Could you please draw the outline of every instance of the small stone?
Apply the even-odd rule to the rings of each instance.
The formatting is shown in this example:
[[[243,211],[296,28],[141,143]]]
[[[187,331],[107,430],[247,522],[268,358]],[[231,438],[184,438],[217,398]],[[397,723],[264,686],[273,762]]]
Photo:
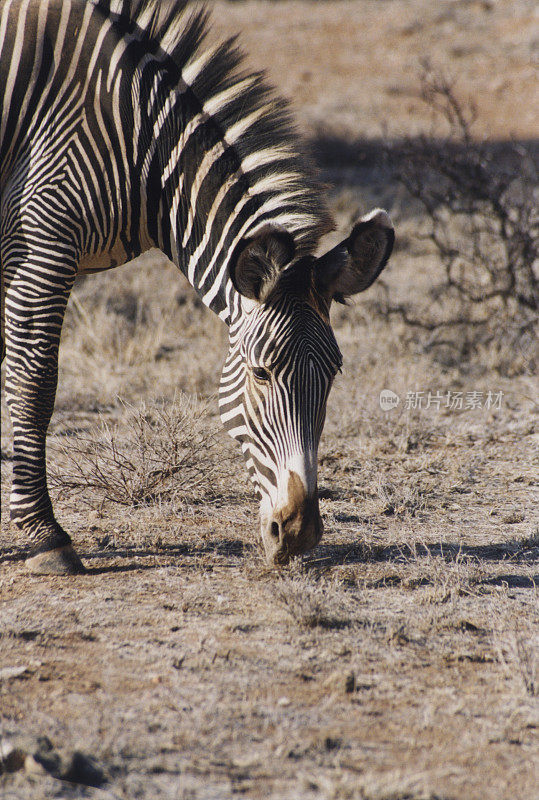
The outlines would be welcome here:
[[[24,751],[19,747],[14,746],[13,743],[8,740],[0,740],[0,776],[3,772],[10,773],[16,772],[23,768],[26,755]]]
[[[88,786],[99,787],[103,785],[106,781],[106,777],[102,769],[100,768],[92,757],[87,756],[79,751],[75,751],[72,756],[65,770],[61,773],[60,777],[64,780]]]
[[[53,745],[51,741],[47,736],[44,735],[37,738],[37,742],[38,748],[40,752],[51,752],[53,749]]]
[[[52,745],[49,749],[47,745],[48,740],[44,737],[40,737],[38,741],[38,747],[33,756],[34,760],[47,772],[56,777],[58,777],[62,764],[61,756],[53,750]]]
[[[329,736],[327,736],[324,741],[324,746],[327,751],[330,751],[338,749],[342,746],[342,742],[341,738]]]
[[[352,671],[346,675],[344,684],[345,692],[348,693],[353,693],[356,688],[356,678],[355,673]]]
[[[21,665],[19,666],[7,667],[0,670],[0,680],[7,680],[23,676],[29,669],[28,665]]]
[[[33,755],[26,755],[24,762],[24,770],[27,774],[32,775],[43,775],[47,774],[47,772],[42,764],[35,759]]]
[[[93,758],[78,751],[68,751],[62,748],[56,750],[48,738],[44,736],[37,739],[37,747],[32,755],[27,756],[24,763],[26,773],[37,775],[47,773],[58,779],[84,785],[98,787],[106,783],[107,779],[104,772]]]
[[[332,691],[350,693],[354,692],[356,688],[356,680],[355,673],[352,671],[346,672],[341,670],[337,670],[330,675],[325,679],[324,684],[326,687]]]
[[[514,511],[510,513],[503,516],[502,519],[503,523],[508,524],[518,524],[525,521],[525,517],[524,513],[518,511]]]
[[[285,707],[289,706],[291,702],[289,698],[284,696],[280,698],[279,697],[278,704],[280,707]]]

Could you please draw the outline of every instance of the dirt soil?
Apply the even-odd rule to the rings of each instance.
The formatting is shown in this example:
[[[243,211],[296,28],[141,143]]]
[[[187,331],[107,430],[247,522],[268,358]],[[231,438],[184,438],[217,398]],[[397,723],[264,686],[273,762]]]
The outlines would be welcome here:
[[[480,361],[437,360],[429,348],[410,345],[407,329],[373,315],[368,298],[334,312],[334,325],[346,365],[333,390],[320,453],[320,493],[326,533],[314,553],[281,571],[266,569],[257,537],[257,509],[237,448],[219,428],[215,397],[227,334],[166,261],[154,251],[128,267],[79,281],[70,300],[63,339],[57,407],[51,426],[50,460],[55,508],[89,570],[85,576],[67,579],[29,577],[22,564],[28,543],[9,525],[7,511],[11,465],[11,431],[2,398],[2,525],[0,555],[0,800],[37,800],[53,798],[209,800],[233,797],[320,800],[531,800],[539,794],[539,693],[537,381],[530,352],[486,352]],[[413,238],[423,221],[391,176],[373,164],[346,162],[347,154],[378,146],[385,127],[389,137],[431,131],[432,118],[415,96],[419,62],[424,56],[455,77],[457,90],[477,103],[476,137],[527,142],[537,134],[533,97],[533,47],[538,22],[534,2],[448,2],[215,2],[215,30],[227,34],[240,30],[252,65],[267,67],[271,79],[293,101],[301,129],[316,146],[338,223],[345,228],[356,211],[385,204],[404,238],[388,269],[387,283],[411,296],[423,290],[436,256]],[[83,448],[105,422],[129,453],[138,446],[129,423],[132,406],[170,404],[181,391],[203,400],[207,474],[197,489],[174,492],[137,507],[110,502],[94,487],[80,492],[68,484],[70,446]],[[426,406],[429,393],[463,392],[463,408]],[[400,395],[398,408],[382,410],[378,396],[384,387]],[[424,392],[420,408],[406,408],[410,392]],[[465,407],[471,392],[480,392],[481,408]]]

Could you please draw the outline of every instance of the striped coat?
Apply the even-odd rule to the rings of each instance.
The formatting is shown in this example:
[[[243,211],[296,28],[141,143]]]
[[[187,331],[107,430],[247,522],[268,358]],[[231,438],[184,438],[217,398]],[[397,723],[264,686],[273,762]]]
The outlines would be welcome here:
[[[231,346],[220,391],[225,420],[244,420],[229,427],[240,441],[269,522],[261,524],[274,532],[269,554],[284,558],[313,544],[321,532],[313,482],[320,423],[306,423],[307,415],[322,421],[329,386],[341,359],[328,320],[330,299],[361,290],[373,280],[388,259],[393,232],[385,211],[373,213],[328,259],[316,261],[312,255],[321,236],[333,225],[322,194],[302,156],[285,104],[270,91],[261,75],[241,71],[241,56],[233,40],[206,45],[207,15],[181,2],[163,4],[155,0],[3,0],[0,4],[0,143],[2,306],[2,338],[7,347],[6,393],[14,428],[14,464],[11,517],[31,538],[33,549],[28,564],[37,571],[74,571],[82,569],[67,534],[54,517],[46,485],[45,439],[56,392],[58,346],[64,311],[75,275],[115,267],[155,245],[177,264],[206,305],[229,325]],[[254,369],[264,370],[246,350],[246,338],[261,345],[292,330],[292,352],[298,352],[294,337],[302,337],[301,326],[288,324],[299,309],[311,308],[310,347],[322,342],[327,355],[314,378],[321,388],[295,401],[301,430],[311,430],[309,442],[292,429],[292,397],[268,408],[266,419],[253,413]],[[304,368],[285,359],[267,371],[264,391],[284,392],[282,382],[271,380],[272,370]],[[299,523],[273,525],[282,505],[291,504]],[[348,273],[359,252],[364,274],[359,284]],[[269,306],[280,313],[283,325],[268,324]],[[287,488],[292,474],[299,475],[294,502]],[[235,401],[228,391],[232,369]]]

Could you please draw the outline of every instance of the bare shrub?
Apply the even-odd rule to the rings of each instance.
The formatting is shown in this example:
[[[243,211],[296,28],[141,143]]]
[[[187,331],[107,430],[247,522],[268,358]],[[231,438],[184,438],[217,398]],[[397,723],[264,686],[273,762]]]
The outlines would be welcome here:
[[[70,438],[69,443],[53,446],[63,462],[62,467],[52,463],[49,473],[51,486],[62,492],[71,491],[83,496],[88,489],[94,490],[106,501],[125,506],[138,506],[166,499],[170,500],[192,494],[197,491],[211,491],[216,465],[213,457],[214,431],[208,420],[207,407],[191,398],[181,395],[168,405],[163,402],[143,403],[135,406],[122,402],[125,413],[120,423],[110,423],[101,414],[98,426],[87,435]]]
[[[441,345],[456,349],[463,357],[485,345],[518,346],[525,356],[519,370],[532,372],[531,354],[539,301],[538,248],[539,218],[536,201],[538,169],[534,151],[519,144],[499,146],[473,140],[473,126],[476,116],[473,105],[459,100],[450,81],[425,64],[418,96],[432,110],[433,128],[431,135],[403,141],[397,178],[423,209],[429,227],[420,237],[430,240],[442,266],[442,279],[430,287],[425,305],[415,308],[394,302],[388,294],[382,308],[385,315],[399,315],[408,327],[426,332],[429,347]]]

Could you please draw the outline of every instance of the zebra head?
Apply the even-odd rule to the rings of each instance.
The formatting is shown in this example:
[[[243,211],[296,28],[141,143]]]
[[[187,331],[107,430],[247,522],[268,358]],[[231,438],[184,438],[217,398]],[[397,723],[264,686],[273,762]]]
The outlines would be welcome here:
[[[340,301],[369,287],[384,267],[392,251],[394,236],[393,227],[387,212],[377,209],[358,221],[347,239],[319,258],[308,256],[294,259],[294,239],[282,227],[266,226],[250,239],[242,241],[231,258],[230,275],[235,288],[241,297],[241,311],[230,326],[230,348],[222,373],[219,402],[222,421],[230,435],[239,441],[260,501],[261,536],[269,563],[286,564],[290,557],[308,551],[319,542],[323,531],[317,492],[317,450],[325,418],[327,399],[336,373],[341,369],[342,357],[329,321],[329,310],[333,299]]]

